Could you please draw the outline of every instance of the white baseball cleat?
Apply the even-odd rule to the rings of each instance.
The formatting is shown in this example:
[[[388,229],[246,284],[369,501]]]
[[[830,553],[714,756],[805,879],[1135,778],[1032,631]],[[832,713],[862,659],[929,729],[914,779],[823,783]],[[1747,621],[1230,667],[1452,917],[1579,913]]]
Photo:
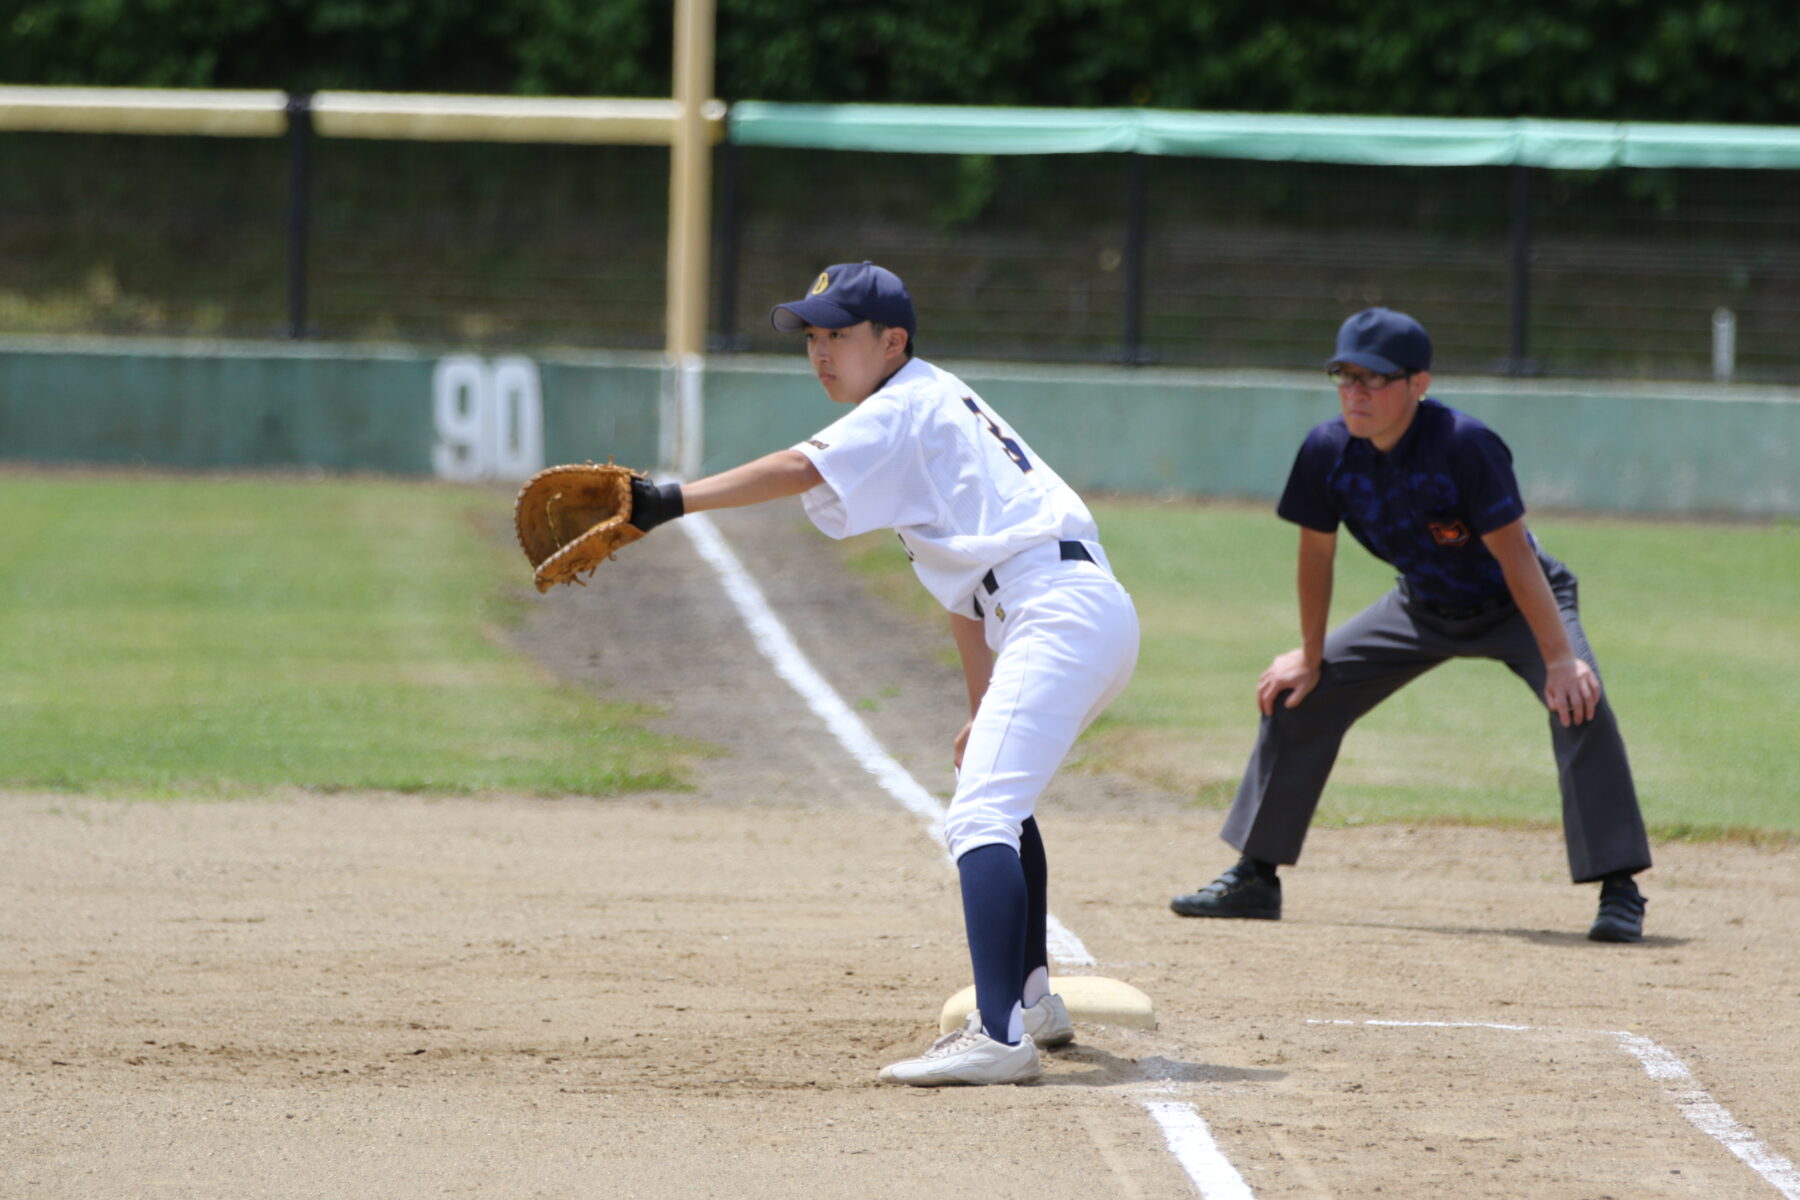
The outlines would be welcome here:
[[[879,1072],[881,1082],[922,1087],[957,1085],[1017,1084],[1036,1081],[1043,1072],[1032,1037],[1026,1034],[1016,1046],[995,1041],[982,1032],[963,1028],[944,1035],[919,1057],[891,1064]]]
[[[1021,1009],[1023,1030],[1040,1049],[1050,1049],[1068,1044],[1074,1040],[1073,1024],[1065,1003],[1059,995],[1051,993],[1041,998],[1036,1006]],[[965,1029],[979,1033],[985,1030],[978,1010],[972,1010],[965,1020]]]
[[[1024,1031],[1038,1047],[1048,1049],[1062,1046],[1074,1041],[1073,1024],[1065,1003],[1059,995],[1050,992],[1041,998],[1037,1005],[1022,1009]]]

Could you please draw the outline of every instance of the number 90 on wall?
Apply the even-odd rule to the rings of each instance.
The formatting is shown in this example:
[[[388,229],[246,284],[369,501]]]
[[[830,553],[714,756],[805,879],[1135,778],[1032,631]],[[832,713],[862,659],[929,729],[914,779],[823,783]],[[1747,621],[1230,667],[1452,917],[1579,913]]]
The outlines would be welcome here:
[[[539,376],[533,361],[520,357],[503,357],[489,361],[473,356],[449,356],[438,361],[433,372],[433,416],[436,439],[432,448],[432,465],[437,477],[456,481],[523,480],[544,466],[542,397]]]

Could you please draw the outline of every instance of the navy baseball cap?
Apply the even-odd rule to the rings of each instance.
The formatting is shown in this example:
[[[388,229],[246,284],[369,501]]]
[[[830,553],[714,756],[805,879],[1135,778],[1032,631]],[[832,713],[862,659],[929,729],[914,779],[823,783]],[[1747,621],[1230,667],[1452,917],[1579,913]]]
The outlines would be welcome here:
[[[911,338],[916,332],[916,319],[912,302],[903,281],[891,271],[866,261],[860,263],[831,265],[819,274],[804,299],[772,307],[770,317],[775,328],[784,332],[797,332],[809,325],[827,329],[840,329],[867,321],[886,326],[904,328]]]
[[[1346,363],[1360,366],[1385,375],[1429,369],[1432,357],[1432,346],[1426,330],[1411,316],[1382,307],[1375,307],[1358,312],[1344,321],[1339,331],[1334,355],[1325,364],[1327,369]]]

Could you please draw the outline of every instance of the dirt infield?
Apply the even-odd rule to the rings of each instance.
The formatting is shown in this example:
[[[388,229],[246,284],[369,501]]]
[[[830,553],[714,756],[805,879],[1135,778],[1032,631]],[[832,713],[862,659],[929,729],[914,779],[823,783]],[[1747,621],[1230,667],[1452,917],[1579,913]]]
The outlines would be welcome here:
[[[924,1091],[877,1086],[878,1067],[927,1043],[942,999],[968,981],[954,874],[919,820],[882,792],[769,667],[687,539],[673,532],[538,605],[520,645],[594,690],[626,689],[669,706],[662,727],[721,747],[697,765],[695,791],[609,800],[278,794],[232,803],[134,804],[39,794],[0,794],[0,1197],[1170,1197],[1201,1193],[1146,1103],[1191,1105],[1255,1197],[1774,1197],[1800,1142],[1800,853],[1735,845],[1659,845],[1646,944],[1598,947],[1583,940],[1594,891],[1568,886],[1556,833],[1393,827],[1316,831],[1279,924],[1181,921],[1164,905],[1224,864],[1216,814],[1119,779],[1068,772],[1040,810],[1052,867],[1052,908],[1109,973],[1149,992],[1162,1022],[1155,1033],[1084,1026],[1036,1087]],[[920,782],[941,794],[962,684],[934,637],[870,601],[791,506],[718,521],[812,661]],[[1697,1120],[1704,1099],[1777,1161],[1758,1173]],[[1632,1047],[1654,1043],[1692,1074],[1655,1078]],[[656,602],[626,623],[620,598],[652,579]]]

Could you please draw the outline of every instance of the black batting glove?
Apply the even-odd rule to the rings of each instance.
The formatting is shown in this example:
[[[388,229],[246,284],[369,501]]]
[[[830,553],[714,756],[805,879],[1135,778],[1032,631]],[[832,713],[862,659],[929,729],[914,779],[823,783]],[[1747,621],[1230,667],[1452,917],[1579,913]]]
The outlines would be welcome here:
[[[646,533],[665,522],[683,516],[685,509],[680,483],[656,484],[647,479],[633,476],[631,483],[633,505],[629,524]]]

